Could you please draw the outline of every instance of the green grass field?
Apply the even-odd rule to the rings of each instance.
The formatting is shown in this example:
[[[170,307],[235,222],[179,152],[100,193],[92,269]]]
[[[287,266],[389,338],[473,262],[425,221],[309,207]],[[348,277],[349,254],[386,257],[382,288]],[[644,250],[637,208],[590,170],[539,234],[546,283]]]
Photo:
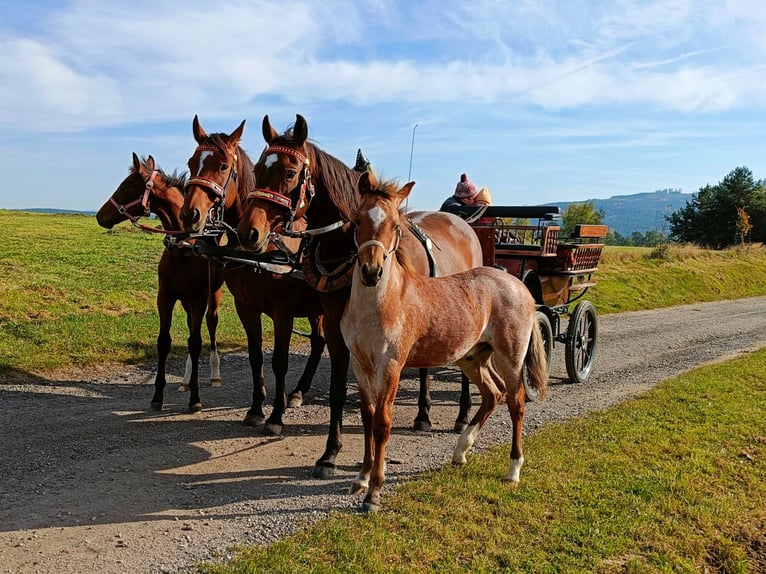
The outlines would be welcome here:
[[[386,492],[386,510],[375,516],[338,514],[267,548],[244,549],[229,566],[200,566],[205,572],[425,572],[658,573],[662,572],[759,573],[766,571],[766,350],[727,363],[705,367],[666,382],[647,394],[609,410],[544,428],[524,441],[528,459],[520,488],[511,490],[498,479],[507,465],[508,446],[472,456],[464,468],[446,468]],[[162,250],[161,236],[145,234],[126,226],[108,232],[98,227],[93,217],[0,211],[0,219],[12,235],[0,257],[0,376],[112,361],[128,363],[152,362],[155,358],[157,264]],[[766,294],[766,249],[759,247],[717,252],[674,246],[661,259],[644,249],[610,248],[605,251],[597,277],[599,284],[587,294],[601,314]],[[229,294],[224,295],[218,341],[224,350],[245,348],[245,340]],[[185,354],[185,320],[179,308],[174,319],[174,353]]]

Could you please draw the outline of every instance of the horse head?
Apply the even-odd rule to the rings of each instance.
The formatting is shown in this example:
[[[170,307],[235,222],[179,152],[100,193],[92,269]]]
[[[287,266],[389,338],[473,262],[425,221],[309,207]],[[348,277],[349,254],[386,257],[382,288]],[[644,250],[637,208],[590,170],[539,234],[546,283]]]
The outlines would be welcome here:
[[[268,241],[274,231],[290,228],[294,222],[301,220],[305,214],[314,195],[310,169],[309,151],[306,144],[308,137],[308,129],[306,121],[301,115],[296,115],[296,121],[292,129],[280,135],[271,125],[267,114],[262,122],[262,133],[267,146],[254,168],[255,188],[247,194],[248,201],[238,227],[238,235],[243,246],[257,252],[262,252],[268,248]]]
[[[184,206],[181,211],[181,216],[185,230],[191,232],[200,232],[209,221],[215,224],[222,220],[224,215],[238,200],[237,190],[241,184],[241,175],[250,166],[245,166],[246,156],[239,146],[245,124],[245,120],[230,134],[219,133],[207,135],[195,114],[193,122],[193,135],[198,145],[188,162],[190,178],[186,185]]]
[[[357,264],[360,272],[362,284],[369,287],[377,286],[382,279],[386,263],[391,255],[397,252],[402,234],[403,217],[399,207],[412,190],[415,182],[410,182],[400,188],[393,182],[379,183],[372,171],[367,171],[361,175],[358,186],[361,196],[361,202],[355,218],[356,229],[355,234],[358,252]]]
[[[143,161],[133,152],[133,162],[129,174],[121,183],[109,199],[99,210],[96,216],[99,225],[108,229],[125,220],[129,220],[138,227],[146,229],[138,223],[140,217],[148,216],[150,212],[158,215],[165,230],[180,230],[180,221],[179,214],[183,201],[183,191],[186,176],[176,174],[168,175],[156,166],[154,158],[150,155]]]

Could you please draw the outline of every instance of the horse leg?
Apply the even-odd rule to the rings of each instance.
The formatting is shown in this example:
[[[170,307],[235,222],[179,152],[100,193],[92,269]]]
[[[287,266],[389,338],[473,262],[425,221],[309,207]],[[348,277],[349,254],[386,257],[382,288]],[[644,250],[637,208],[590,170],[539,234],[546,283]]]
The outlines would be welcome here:
[[[295,408],[300,407],[303,403],[304,396],[308,391],[321,359],[322,354],[326,345],[323,333],[323,316],[308,317],[311,328],[310,343],[311,347],[310,354],[296,388],[288,395],[288,407]]]
[[[248,344],[248,354],[253,382],[253,402],[243,421],[244,425],[254,427],[264,423],[265,417],[263,410],[263,404],[266,399],[266,389],[264,379],[263,366],[262,333],[261,313],[247,308],[245,303],[239,302],[235,297],[235,305],[242,324],[246,332]]]
[[[152,411],[161,411],[163,407],[164,397],[164,389],[166,385],[166,366],[167,358],[170,352],[172,341],[170,333],[172,321],[173,309],[177,300],[170,296],[165,288],[160,284],[157,297],[157,306],[160,326],[157,338],[157,346],[158,360],[157,371],[155,379],[155,390],[150,407]]]
[[[339,322],[346,297],[343,298],[337,320],[332,320],[328,314],[325,320],[325,336],[330,357],[331,363],[330,396],[330,424],[325,451],[317,461],[312,475],[314,478],[329,479],[334,476],[337,455],[342,447],[342,417],[347,395],[347,382],[350,354],[342,335]],[[337,292],[325,294],[331,296],[342,293],[346,290]]]
[[[521,379],[521,374],[514,389],[511,385],[506,399],[512,422],[513,431],[510,458],[510,468],[504,480],[510,482],[514,486],[518,486],[520,478],[520,470],[524,461],[522,445],[522,436],[523,420],[525,412],[525,393]]]
[[[469,423],[469,412],[472,405],[470,383],[469,378],[463,373],[461,373],[461,393],[459,403],[459,412],[453,429],[455,433],[461,434],[467,427]]]
[[[472,447],[480,431],[490,416],[494,412],[505,393],[505,385],[490,363],[490,353],[480,355],[478,355],[471,359],[463,359],[458,363],[460,367],[467,376],[480,390],[482,401],[480,406],[469,424],[459,437],[458,442],[453,452],[452,463],[458,465],[466,464],[466,454]]]
[[[428,369],[419,369],[419,385],[418,412],[414,421],[413,430],[424,432],[430,432],[432,428],[432,424],[430,418],[430,411],[431,405],[429,377]]]
[[[357,380],[361,398],[361,414],[364,432],[364,456],[362,466],[359,473],[352,482],[349,493],[353,495],[365,492],[368,488],[374,460],[375,448],[372,434],[373,422],[375,411],[375,397],[373,393],[375,378],[374,373],[364,373],[357,361],[352,359],[352,363]]]
[[[285,382],[288,366],[289,345],[294,322],[293,317],[286,313],[276,312],[273,317],[274,333],[274,346],[272,356],[272,368],[275,378],[275,394],[272,412],[266,421],[264,429],[264,433],[268,435],[281,436],[283,429],[283,416],[286,406]]]
[[[202,404],[199,392],[199,380],[198,373],[199,359],[202,349],[202,344],[201,327],[206,305],[206,301],[203,300],[202,304],[196,302],[187,309],[188,322],[190,327],[188,341],[188,350],[191,360],[191,377],[189,383],[190,398],[189,399],[188,412],[193,413],[202,411]]]
[[[210,292],[206,315],[206,324],[210,341],[210,354],[209,358],[210,370],[210,383],[213,388],[222,386],[222,380],[220,370],[220,359],[217,348],[217,342],[216,335],[218,323],[218,309],[220,305],[222,293],[219,287],[217,290]]]
[[[378,396],[374,412],[372,417],[373,461],[368,490],[363,503],[363,512],[377,512],[381,506],[381,491],[385,478],[385,459],[387,444],[391,435],[393,406],[398,388],[401,369],[393,362],[385,370],[383,376],[383,392]]]

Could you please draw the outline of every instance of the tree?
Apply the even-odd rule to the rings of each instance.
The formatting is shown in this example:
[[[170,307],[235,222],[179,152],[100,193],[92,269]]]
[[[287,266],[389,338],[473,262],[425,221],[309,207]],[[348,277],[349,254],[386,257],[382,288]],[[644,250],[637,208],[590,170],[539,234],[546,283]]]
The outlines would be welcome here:
[[[596,210],[595,205],[595,201],[588,201],[580,203],[570,203],[562,216],[562,223],[561,236],[566,237],[571,236],[577,224],[602,224],[605,216],[604,209]]]
[[[738,224],[739,220],[739,209],[744,209],[750,217],[752,241],[766,241],[766,182],[754,180],[752,172],[747,167],[738,167],[731,172],[720,182],[714,186],[708,185],[700,189],[684,207],[667,217],[670,227],[670,237],[682,242],[689,242],[716,249],[721,249],[735,244],[739,238]]]

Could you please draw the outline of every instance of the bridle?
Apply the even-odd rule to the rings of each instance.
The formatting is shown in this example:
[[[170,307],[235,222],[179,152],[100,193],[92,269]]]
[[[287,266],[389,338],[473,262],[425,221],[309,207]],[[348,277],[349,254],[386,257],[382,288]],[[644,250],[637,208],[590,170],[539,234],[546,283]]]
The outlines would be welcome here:
[[[395,253],[399,246],[402,234],[401,227],[397,224],[394,229],[395,234],[391,242],[390,247],[386,247],[386,245],[380,241],[373,239],[368,240],[359,245],[357,239],[356,230],[354,233],[354,241],[357,246],[357,257],[361,254],[362,250],[368,247],[379,247],[383,252],[383,260],[386,261],[389,255]]]
[[[196,185],[201,187],[214,195],[213,205],[208,213],[208,220],[214,225],[223,222],[223,214],[225,206],[227,193],[232,182],[237,180],[237,171],[236,167],[238,158],[234,152],[231,166],[226,180],[223,186],[208,177],[198,176],[192,177],[186,182],[185,190],[187,194],[190,187]],[[218,146],[214,145],[201,144],[195,149],[194,156],[197,152],[208,151],[215,152],[222,151],[226,154],[227,153]],[[200,172],[202,167],[200,164]]]
[[[117,202],[113,195],[110,199],[110,201],[120,214],[124,216],[130,220],[132,224],[137,225],[140,217],[146,217],[150,215],[150,196],[154,186],[154,179],[158,172],[157,170],[153,170],[145,185],[144,193],[140,197],[129,203],[122,205]],[[143,214],[136,216],[132,215],[128,210],[138,205],[143,207]]]
[[[118,211],[122,215],[131,221],[132,225],[140,230],[152,233],[161,233],[167,235],[179,235],[185,232],[169,230],[143,225],[139,221],[141,217],[147,217],[151,214],[150,203],[150,199],[151,195],[154,190],[154,184],[155,177],[159,174],[159,170],[153,170],[146,181],[144,193],[137,199],[124,205],[117,202],[114,197],[110,197],[110,202]],[[137,216],[131,215],[130,210],[135,206],[143,206],[143,212]]]
[[[305,214],[316,193],[312,182],[310,170],[310,162],[307,156],[298,150],[283,145],[269,145],[262,154],[259,163],[263,161],[268,155],[282,153],[292,157],[302,164],[301,172],[298,183],[290,194],[291,197],[280,194],[266,188],[256,188],[248,193],[247,199],[261,199],[273,204],[287,211],[287,216],[282,223],[282,232],[286,234],[292,232],[292,226],[295,221],[301,219]]]

